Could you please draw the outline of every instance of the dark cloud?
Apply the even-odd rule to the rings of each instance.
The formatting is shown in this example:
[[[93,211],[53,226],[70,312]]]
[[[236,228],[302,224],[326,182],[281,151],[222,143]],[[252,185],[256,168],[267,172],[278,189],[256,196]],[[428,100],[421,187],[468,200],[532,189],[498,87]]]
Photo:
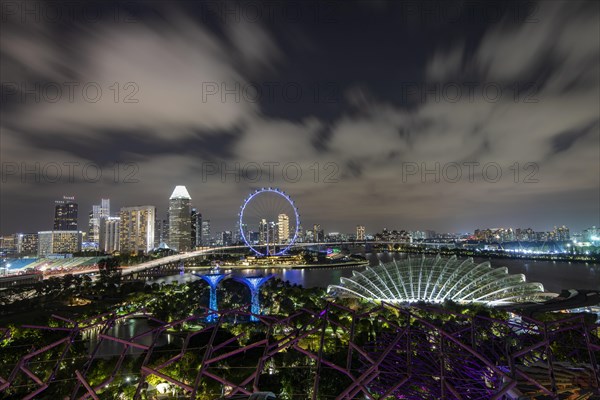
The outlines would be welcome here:
[[[552,138],[552,149],[554,153],[557,153],[566,151],[573,146],[574,143],[581,138],[586,135],[595,135],[598,131],[599,122],[597,121],[593,123],[585,126],[585,127],[560,133]]]
[[[298,2],[302,14],[297,18],[285,13],[283,4],[255,19],[223,13],[220,3],[175,2],[168,9],[159,3],[131,3],[123,10],[134,22],[106,17],[96,21],[31,19],[24,22],[11,15],[1,29],[0,43],[2,75],[1,162],[22,165],[59,163],[100,164],[104,176],[95,183],[82,176],[71,182],[22,182],[19,176],[11,176],[2,184],[1,232],[47,229],[53,199],[73,193],[86,210],[102,196],[110,196],[115,206],[154,203],[163,214],[172,186],[185,183],[201,213],[211,218],[215,229],[232,228],[235,214],[247,192],[256,186],[282,186],[299,205],[305,224],[320,223],[328,230],[351,231],[358,222],[374,232],[384,226],[411,229],[464,230],[488,226],[525,225],[544,230],[563,222],[578,230],[599,222],[599,179],[600,35],[598,2],[537,2],[530,16],[517,3],[431,2],[424,14],[402,2],[380,2],[375,5],[339,3],[320,9]],[[464,166],[459,181],[421,172],[467,162],[480,165],[471,181]],[[513,165],[536,164],[538,182],[527,184],[511,175]],[[123,183],[123,172],[114,180],[114,164],[134,163],[136,183]],[[480,168],[491,163],[501,166],[503,175],[497,182],[489,182]],[[96,102],[87,99],[81,89],[87,84],[102,88],[102,97]],[[54,102],[51,93],[31,94],[39,86],[48,90],[57,84],[64,93]],[[260,165],[263,179],[252,182],[245,167]],[[287,175],[290,162],[302,170],[297,181]],[[118,3],[98,4],[107,17]],[[77,85],[72,100],[66,94],[69,81]],[[406,177],[407,164],[420,170]],[[500,88],[502,94],[492,100],[489,93]],[[241,3],[227,3],[236,11]],[[275,176],[266,175],[271,165]]]

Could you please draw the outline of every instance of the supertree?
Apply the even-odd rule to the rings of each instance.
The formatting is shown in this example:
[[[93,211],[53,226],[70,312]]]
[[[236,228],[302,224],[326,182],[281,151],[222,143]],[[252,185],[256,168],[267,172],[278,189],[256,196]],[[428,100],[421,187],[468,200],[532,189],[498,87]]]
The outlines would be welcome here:
[[[227,274],[222,274],[215,273],[203,275],[194,274],[207,282],[210,288],[209,309],[214,312],[210,313],[206,318],[207,322],[214,322],[217,317],[218,306],[217,299],[217,286],[223,279],[227,277]]]
[[[240,277],[236,279],[241,282],[247,285],[250,290],[251,294],[251,312],[250,321],[258,321],[258,318],[254,315],[258,315],[260,312],[259,289],[263,284],[274,276],[271,274],[266,276],[258,276]]]

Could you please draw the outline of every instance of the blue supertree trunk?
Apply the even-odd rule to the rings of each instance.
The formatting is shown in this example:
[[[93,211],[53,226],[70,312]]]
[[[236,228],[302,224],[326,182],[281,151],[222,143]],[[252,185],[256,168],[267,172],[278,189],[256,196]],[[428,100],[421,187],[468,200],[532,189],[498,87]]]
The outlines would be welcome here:
[[[258,288],[254,289],[251,289],[251,313],[254,314],[258,314],[260,313],[259,292]],[[258,321],[258,319],[255,315],[251,315],[250,318],[251,321]]]
[[[216,286],[215,286],[210,285],[210,289],[209,308],[214,311],[218,311],[217,298],[217,290]],[[213,322],[215,321],[217,317],[217,313],[214,313],[214,312],[209,314],[205,319],[209,322]]]
[[[217,310],[218,312],[217,293],[217,287],[221,280],[223,280],[226,276],[226,274],[210,274],[206,275],[196,275],[198,276],[207,282],[210,288],[209,305],[209,309],[216,312],[210,312],[206,319],[207,322],[214,322],[218,317]]]
[[[268,276],[264,276],[243,277],[238,279],[247,285],[250,290],[251,294],[251,305],[250,310],[252,314],[250,317],[250,321],[258,321],[256,315],[260,314],[260,307],[259,290],[262,285],[271,278],[274,276],[269,274]]]

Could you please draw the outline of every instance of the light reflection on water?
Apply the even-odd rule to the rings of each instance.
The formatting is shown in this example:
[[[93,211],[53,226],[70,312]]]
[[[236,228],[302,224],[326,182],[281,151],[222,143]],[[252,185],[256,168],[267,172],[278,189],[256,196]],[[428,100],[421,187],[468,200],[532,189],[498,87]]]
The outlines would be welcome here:
[[[600,265],[595,264],[560,261],[546,261],[511,259],[496,259],[474,258],[475,262],[490,261],[492,267],[507,267],[510,274],[525,274],[528,282],[541,282],[544,286],[545,290],[558,293],[563,289],[600,289]],[[282,280],[305,287],[325,287],[330,284],[338,284],[341,277],[350,277],[353,270],[362,270],[363,268],[353,266],[349,267],[324,267],[300,269],[267,268],[234,270],[230,273],[234,276],[245,276],[265,274],[274,274]],[[366,255],[370,265],[375,265],[380,261],[385,263],[397,259],[404,259],[408,257],[405,253],[370,253]],[[177,282],[181,283],[201,279],[190,273],[154,279],[148,282],[166,283]],[[420,255],[413,255],[412,257],[420,257]],[[203,271],[197,273],[209,273]]]
[[[107,335],[123,339],[130,339],[135,336],[151,331],[153,328],[148,320],[144,318],[130,318],[122,320],[117,320],[114,326],[107,331]],[[97,356],[104,358],[109,358],[119,356],[123,351],[124,345],[115,341],[104,339],[98,349]],[[99,336],[101,328],[94,328],[86,330],[82,333],[82,337],[87,343],[90,354],[100,340]],[[171,342],[182,342],[182,339],[171,335],[163,333],[157,340],[157,346],[159,347]],[[152,332],[140,337],[134,341],[136,343],[148,346],[152,344]],[[145,350],[130,346],[125,353],[129,355],[141,355]]]

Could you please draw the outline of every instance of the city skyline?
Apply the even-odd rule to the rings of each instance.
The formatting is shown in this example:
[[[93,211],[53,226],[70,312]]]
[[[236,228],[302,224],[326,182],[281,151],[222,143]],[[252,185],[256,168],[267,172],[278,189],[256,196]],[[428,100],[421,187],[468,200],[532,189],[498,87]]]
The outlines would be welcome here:
[[[349,221],[343,224],[348,229],[338,229],[333,226],[324,226],[325,233],[336,232],[347,234],[355,232],[358,224],[365,229],[365,234],[374,234],[385,229],[391,230],[424,231],[433,231],[437,233],[462,234],[473,234],[476,230],[487,229],[525,229],[530,228],[537,232],[551,231],[557,227],[566,226],[573,232],[581,232],[593,226],[600,226],[600,223],[590,223],[579,228],[565,222],[549,222],[542,227],[530,225],[525,221],[521,221],[517,225],[501,224],[490,226],[476,225],[464,230],[442,230],[419,226],[411,227],[389,224],[378,226],[370,226],[357,216],[357,222]],[[213,235],[227,230],[231,231],[236,224],[237,215],[226,217],[221,220],[210,218],[211,213],[201,209],[190,199],[191,203],[190,210],[193,208],[210,220],[214,221],[211,228]],[[145,205],[153,205],[156,209],[156,220],[168,219],[169,199],[166,195],[167,200],[162,199],[166,205],[162,207],[156,206],[155,202],[149,201],[139,204],[132,204],[114,207],[115,212],[110,216],[118,216],[120,209]],[[42,231],[52,230],[52,222],[49,226],[38,220],[37,224],[31,229],[19,229],[11,231],[0,231],[0,235],[8,235],[16,233],[31,233]],[[93,212],[79,212],[77,223],[81,231],[88,233],[88,225],[92,223],[89,218]],[[77,200],[76,196],[63,196],[63,198],[76,203],[80,210],[86,210]],[[312,230],[312,222],[307,222],[302,218],[301,224],[305,230]],[[102,203],[108,201],[108,204],[119,204],[112,200],[101,197]],[[90,206],[91,211],[100,206],[94,204]],[[53,222],[56,217],[53,213],[49,220]],[[64,200],[55,200],[54,205]],[[319,225],[323,223],[314,222]]]
[[[569,224],[559,222],[547,224],[541,228],[530,225],[522,221],[517,225],[500,224],[496,226],[489,226],[477,225],[465,230],[438,230],[427,227],[414,227],[398,226],[389,224],[376,227],[371,227],[358,217],[356,222],[350,221],[344,224],[348,229],[337,229],[333,227],[324,227],[325,234],[332,233],[340,233],[347,234],[356,233],[358,226],[363,228],[364,234],[371,235],[385,230],[428,231],[447,234],[474,234],[477,230],[496,229],[526,229],[530,228],[537,232],[544,232],[565,226],[573,232],[581,232],[594,226],[600,226],[593,223],[576,228]],[[167,195],[166,206],[161,208],[149,202],[146,206],[152,206],[156,208],[156,219],[161,221],[165,218],[169,219],[169,203],[174,195],[181,196],[181,190],[185,191],[184,197],[190,197],[187,207],[190,211],[190,219],[193,211],[205,216],[211,222],[210,213],[202,210],[192,201],[186,185],[176,185],[170,199]],[[211,231],[213,235],[225,231],[233,231],[238,219],[237,215],[216,222],[218,224],[211,223]],[[89,235],[88,230],[82,227],[91,228],[92,223],[91,216],[95,211],[79,213],[77,225],[82,228],[80,230]],[[36,228],[16,230],[8,232],[0,231],[0,235],[8,235],[18,233],[31,233],[52,230],[51,226],[40,225]],[[91,206],[91,210],[102,209],[102,213],[105,213],[104,204],[107,204],[110,211],[110,204],[116,204],[113,199],[101,197],[103,207],[95,204]],[[77,200],[76,196],[63,196],[63,200],[57,200],[53,203],[57,205],[62,201],[73,201],[81,210],[85,210]],[[119,216],[120,209],[143,206],[139,204],[113,207],[116,212],[109,216]],[[305,230],[312,230],[312,223],[300,220]],[[325,224],[313,222],[320,226]],[[52,214],[55,221],[56,216]]]
[[[258,2],[256,19],[248,2],[220,6],[211,2],[131,3],[123,10],[113,3],[88,2],[80,13],[61,10],[63,18],[49,18],[63,4],[40,3],[31,9],[10,8],[3,16],[1,47],[2,65],[0,232],[45,230],[46,205],[66,194],[75,196],[80,204],[79,225],[98,198],[112,198],[115,209],[136,204],[155,204],[161,216],[168,205],[164,195],[174,183],[186,185],[199,211],[212,221],[213,232],[234,228],[231,219],[246,194],[261,186],[277,186],[290,193],[299,205],[303,221],[322,224],[327,230],[353,232],[356,224],[364,224],[370,232],[383,228],[430,229],[442,232],[466,232],[480,227],[525,226],[543,231],[564,224],[576,231],[600,224],[599,81],[600,13],[598,2],[486,2],[485,8],[475,2],[360,2],[347,6],[334,2],[316,6],[300,2],[297,10],[283,2]]]

